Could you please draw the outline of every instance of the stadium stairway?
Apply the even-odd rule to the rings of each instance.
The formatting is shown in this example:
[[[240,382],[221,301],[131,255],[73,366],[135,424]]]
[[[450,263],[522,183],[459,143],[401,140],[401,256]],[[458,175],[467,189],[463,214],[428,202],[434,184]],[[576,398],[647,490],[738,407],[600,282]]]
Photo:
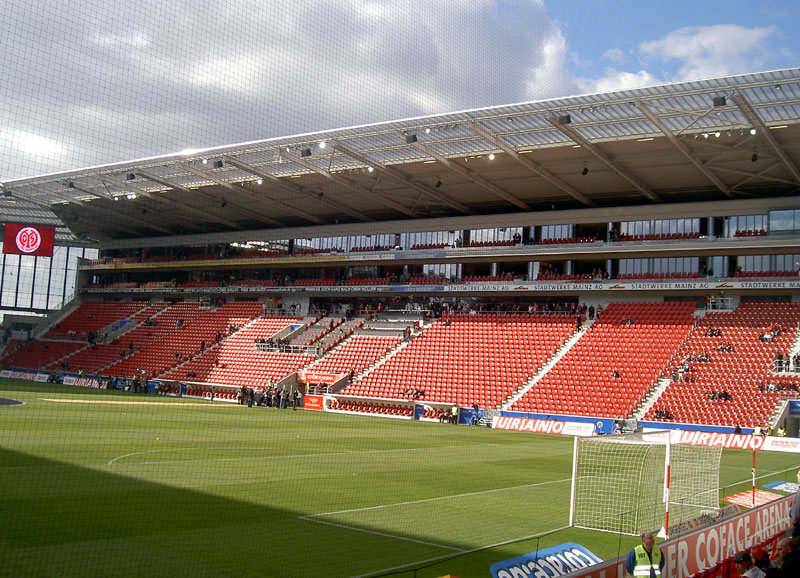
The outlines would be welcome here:
[[[788,359],[792,359],[795,355],[800,354],[800,331],[798,331],[792,344],[789,348],[787,356]]]
[[[652,389],[645,397],[640,405],[634,412],[632,418],[637,421],[643,419],[645,415],[655,404],[661,395],[671,383],[670,378],[660,378]]]
[[[378,359],[362,371],[354,376],[354,382],[360,379],[381,366],[391,359],[409,345],[410,341],[402,341],[398,344],[386,354]],[[430,326],[430,322],[418,331],[424,331],[425,327]],[[343,343],[344,344],[348,343],[346,339]]]
[[[558,362],[580,339],[594,323],[594,320],[587,320],[582,325],[555,353],[542,368],[517,390],[502,406],[502,411],[507,410],[515,403],[529,390],[553,368]]]

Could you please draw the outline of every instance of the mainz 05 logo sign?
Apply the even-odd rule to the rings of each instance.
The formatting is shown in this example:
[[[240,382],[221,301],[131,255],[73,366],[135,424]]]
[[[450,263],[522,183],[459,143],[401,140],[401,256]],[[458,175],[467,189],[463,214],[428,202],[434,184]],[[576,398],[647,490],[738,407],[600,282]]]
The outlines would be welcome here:
[[[15,238],[17,248],[22,252],[27,254],[34,253],[41,246],[41,236],[38,231],[38,230],[32,227],[25,227],[18,232]]]
[[[9,254],[13,254],[52,257],[53,251],[55,228],[53,227],[36,226],[19,224],[6,224],[4,237],[3,252]]]

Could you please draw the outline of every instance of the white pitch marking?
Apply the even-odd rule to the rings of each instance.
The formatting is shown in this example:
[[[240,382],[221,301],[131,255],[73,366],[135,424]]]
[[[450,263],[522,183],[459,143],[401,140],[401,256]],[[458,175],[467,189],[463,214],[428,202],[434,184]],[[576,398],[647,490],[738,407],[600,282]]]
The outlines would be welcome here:
[[[199,448],[167,448],[161,449],[149,450],[137,452],[130,453],[118,456],[106,463],[107,466],[111,466],[118,460],[138,455],[161,452],[181,451],[186,450],[194,450]],[[155,463],[162,463],[160,462],[152,462]]]
[[[548,530],[537,534],[520,537],[493,544],[482,546],[467,550],[463,550],[454,554],[448,554],[432,558],[420,560],[389,568],[386,568],[362,574],[348,577],[349,578],[367,578],[377,575],[383,575],[388,572],[392,572],[415,566],[432,562],[455,558],[480,551],[497,547],[521,541],[533,539],[556,532],[562,531],[569,528],[569,526],[564,526],[553,530]]]
[[[310,454],[287,454],[266,456],[224,458],[216,458],[208,459],[202,458],[194,460],[176,460],[152,462],[138,462],[137,465],[152,465],[178,463],[186,463],[198,461],[213,462],[241,461],[250,460],[260,460],[310,458],[331,457],[353,455],[360,455],[390,453],[435,450],[460,449],[472,447],[493,447],[499,444],[471,444],[469,445],[447,446],[440,446],[413,448],[403,448],[383,450],[352,451],[344,452],[308,453]],[[251,448],[255,450],[264,448]]]
[[[472,492],[417,500],[360,508],[320,513],[303,516],[298,517],[302,519],[307,519],[325,516],[364,511],[416,504],[421,503],[464,497],[489,493],[493,493],[524,488],[541,486],[556,483],[561,483],[572,480],[570,478],[523,485]]]
[[[347,525],[317,520],[310,519],[306,517],[299,517],[302,519],[312,522],[346,529],[394,539],[402,540],[438,548],[453,550],[460,553],[465,552],[465,551],[461,549],[443,545],[410,538],[402,536],[380,532],[365,529]]]

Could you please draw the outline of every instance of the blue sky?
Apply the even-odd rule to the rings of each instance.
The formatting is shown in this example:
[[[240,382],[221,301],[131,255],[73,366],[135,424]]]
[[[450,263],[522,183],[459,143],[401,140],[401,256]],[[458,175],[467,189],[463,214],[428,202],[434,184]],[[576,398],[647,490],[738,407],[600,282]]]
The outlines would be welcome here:
[[[800,18],[800,3],[783,0],[748,1],[738,0],[667,1],[643,0],[571,0],[545,3],[547,13],[564,36],[571,55],[574,74],[596,82],[601,78],[637,74],[644,78],[652,78],[654,82],[668,82],[797,66],[800,62],[800,41],[793,28]]]
[[[0,181],[88,166],[272,137],[458,110],[789,67],[800,66],[800,41],[794,32],[800,19],[800,3],[774,0],[761,1],[501,0],[311,0],[291,3],[262,0],[228,0],[224,3],[84,0],[78,3],[55,0],[7,0],[0,5],[5,34],[0,39]]]

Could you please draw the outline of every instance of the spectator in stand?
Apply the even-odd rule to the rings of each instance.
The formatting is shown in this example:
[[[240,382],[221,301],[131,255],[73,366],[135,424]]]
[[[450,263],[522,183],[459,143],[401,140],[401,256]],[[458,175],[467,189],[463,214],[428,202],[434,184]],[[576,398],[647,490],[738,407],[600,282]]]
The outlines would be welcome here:
[[[800,470],[797,474],[798,489],[794,496],[790,512],[790,520],[793,525],[792,534],[792,538],[796,538],[800,537]]]
[[[799,549],[800,538],[793,538],[785,537],[779,540],[775,550],[772,556],[772,566],[781,570],[780,576],[787,577],[792,577],[800,575],[800,547]]]
[[[763,572],[767,578],[778,578],[782,576],[781,570],[776,567],[770,565],[770,557],[766,550],[761,547],[754,547],[751,552],[751,556],[755,566]]]
[[[740,551],[732,558],[736,569],[740,576],[747,578],[765,578],[765,573],[753,564],[753,560],[749,551]]]

